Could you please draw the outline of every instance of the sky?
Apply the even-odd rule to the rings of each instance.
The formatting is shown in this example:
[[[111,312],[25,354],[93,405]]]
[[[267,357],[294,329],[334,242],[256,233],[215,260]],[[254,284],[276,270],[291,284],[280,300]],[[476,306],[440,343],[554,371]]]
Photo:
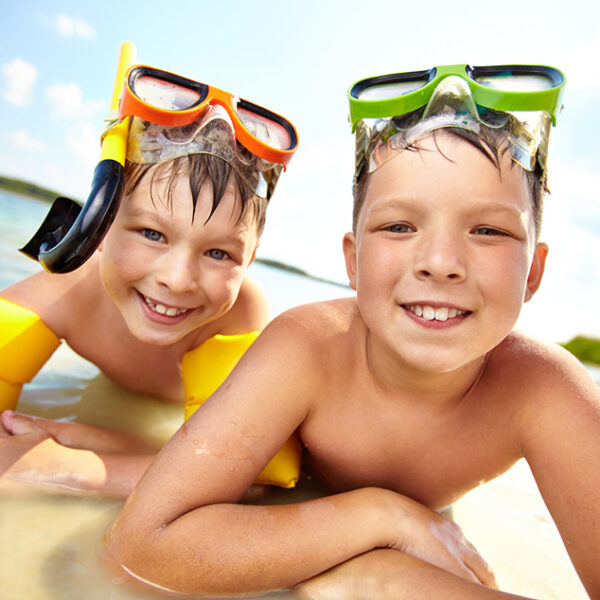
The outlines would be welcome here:
[[[454,63],[487,64],[546,64],[558,67],[567,75],[564,109],[551,136],[549,166],[551,195],[547,200],[542,239],[551,246],[542,288],[525,307],[518,327],[541,338],[564,342],[577,332],[600,338],[600,78],[594,67],[600,54],[600,9],[597,1],[508,0],[501,3],[383,0],[360,2],[353,0],[255,0],[249,3],[241,0],[158,2],[154,0],[88,3],[59,0],[51,2],[1,0],[3,41],[0,47],[0,175],[23,178],[77,199],[87,199],[111,92],[120,43],[130,39],[137,47],[137,62],[159,67],[224,89],[287,116],[299,130],[300,145],[271,202],[259,256],[287,262],[318,276],[346,282],[341,240],[351,226],[351,189],[354,155],[353,137],[349,129],[346,93],[352,83],[364,77]]]

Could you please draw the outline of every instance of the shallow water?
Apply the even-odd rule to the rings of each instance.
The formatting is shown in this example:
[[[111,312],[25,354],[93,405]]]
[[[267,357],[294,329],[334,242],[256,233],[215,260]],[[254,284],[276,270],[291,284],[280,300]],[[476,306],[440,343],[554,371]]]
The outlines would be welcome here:
[[[0,598],[15,600],[132,600],[156,598],[154,592],[129,589],[119,577],[107,571],[100,557],[103,535],[120,508],[122,502],[103,498],[74,497],[60,493],[30,493],[25,489],[10,491],[0,487],[0,537],[3,547],[0,556]],[[575,600],[587,598],[574,572],[554,526],[540,498],[526,463],[520,462],[505,475],[471,492],[454,506],[454,515],[466,534],[494,568],[502,587],[513,592],[549,600],[564,598]],[[131,394],[114,385],[93,365],[76,355],[63,344],[31,384],[25,387],[19,405],[19,410],[36,415],[136,431],[152,442],[162,443],[178,428],[183,416],[182,407],[166,404],[153,398]],[[36,228],[48,208],[47,204],[0,191],[0,289],[38,269],[36,263],[14,252]],[[273,315],[298,303],[339,296],[350,292],[258,265],[253,268],[253,275],[266,290],[271,302]],[[291,501],[313,494],[308,481],[298,491],[277,491],[277,499]],[[283,599],[295,597],[290,592],[276,595]],[[600,381],[600,369],[591,369],[596,379]]]

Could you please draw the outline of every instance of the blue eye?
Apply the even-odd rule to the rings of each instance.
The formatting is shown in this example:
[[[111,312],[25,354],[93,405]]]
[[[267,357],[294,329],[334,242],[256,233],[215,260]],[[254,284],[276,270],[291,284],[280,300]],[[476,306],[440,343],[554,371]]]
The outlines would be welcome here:
[[[143,229],[142,232],[145,238],[151,241],[155,241],[157,242],[161,240],[163,236],[160,232],[150,229]]]
[[[389,231],[393,233],[409,233],[413,231],[412,227],[404,223],[396,223],[385,227],[385,231]]]
[[[230,256],[224,251],[219,249],[212,249],[207,252],[207,255],[211,258],[215,260],[224,260]]]

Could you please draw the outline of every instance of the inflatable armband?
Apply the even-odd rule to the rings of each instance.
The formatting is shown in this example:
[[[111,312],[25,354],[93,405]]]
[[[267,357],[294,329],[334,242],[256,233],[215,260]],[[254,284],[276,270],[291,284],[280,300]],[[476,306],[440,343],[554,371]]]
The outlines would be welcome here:
[[[16,304],[0,298],[0,410],[15,409],[22,385],[32,379],[60,344],[59,338],[45,325],[37,314]]]
[[[247,349],[258,336],[259,331],[235,336],[217,335],[207,340],[199,347],[183,356],[182,364],[183,381],[186,400],[185,411],[186,420],[211,396],[226,378]],[[282,447],[256,479],[256,483],[280,486],[286,488],[294,487],[299,477],[301,454],[301,447],[295,433]]]

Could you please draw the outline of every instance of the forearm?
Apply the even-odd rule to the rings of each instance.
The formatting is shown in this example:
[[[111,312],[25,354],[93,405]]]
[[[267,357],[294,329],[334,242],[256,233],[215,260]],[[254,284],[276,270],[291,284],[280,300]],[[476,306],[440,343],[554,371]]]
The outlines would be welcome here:
[[[359,556],[298,585],[295,590],[301,599],[312,600],[362,600],[366,598],[376,598],[380,600],[430,600],[434,598],[441,600],[513,600],[525,598],[503,592],[466,580],[402,552],[390,549],[378,549]]]
[[[162,587],[180,592],[198,594],[245,594],[287,588],[379,545],[385,536],[386,525],[383,511],[377,508],[380,494],[386,494],[384,490],[364,489],[298,504],[275,506],[247,506],[236,504],[213,504],[189,511],[170,522],[157,524],[150,529],[147,524],[155,515],[145,515],[136,502],[136,490],[107,537],[108,548],[114,559],[136,576]]]

